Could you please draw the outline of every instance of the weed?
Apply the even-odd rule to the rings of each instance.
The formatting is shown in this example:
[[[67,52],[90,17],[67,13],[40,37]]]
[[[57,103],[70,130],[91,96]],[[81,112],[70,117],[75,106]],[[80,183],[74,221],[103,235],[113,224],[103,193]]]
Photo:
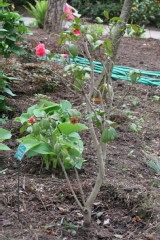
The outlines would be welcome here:
[[[149,167],[153,170],[158,174],[160,174],[160,160],[159,159],[155,157],[156,158],[151,159],[147,161],[147,166]]]

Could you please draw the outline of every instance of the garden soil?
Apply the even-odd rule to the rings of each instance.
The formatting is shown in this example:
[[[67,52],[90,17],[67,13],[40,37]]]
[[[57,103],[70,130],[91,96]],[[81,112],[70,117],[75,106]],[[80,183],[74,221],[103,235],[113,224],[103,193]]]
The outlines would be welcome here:
[[[66,53],[66,49],[58,46],[56,36],[51,37],[41,29],[32,29],[33,35],[25,37],[30,46],[26,48],[29,54],[24,58],[13,56],[8,61],[2,60],[2,68],[7,75],[18,78],[13,81],[12,90],[17,96],[7,98],[7,104],[14,110],[3,113],[7,118],[2,127],[12,131],[12,139],[6,142],[12,151],[1,152],[1,166],[4,171],[1,175],[2,181],[2,224],[1,239],[6,240],[73,240],[89,240],[108,239],[112,240],[121,239],[125,240],[160,239],[160,177],[157,173],[147,166],[147,160],[159,158],[160,154],[160,100],[160,88],[138,83],[132,86],[129,81],[113,80],[115,95],[114,103],[115,109],[110,119],[118,123],[116,130],[118,135],[115,141],[107,145],[107,156],[105,164],[105,179],[92,209],[92,223],[90,228],[83,228],[83,216],[71,193],[61,169],[46,169],[40,156],[28,158],[24,157],[20,163],[20,179],[19,220],[18,216],[18,199],[17,195],[18,179],[18,163],[14,156],[19,143],[15,140],[21,137],[20,130],[21,125],[13,120],[20,115],[30,106],[39,103],[41,97],[59,103],[61,99],[69,100],[73,106],[82,112],[82,123],[85,112],[82,97],[68,90],[66,85],[73,81],[72,76],[67,77],[65,81],[61,80],[63,75],[62,66],[54,62],[39,61],[35,57],[35,47],[40,41],[45,44],[46,48],[57,53]],[[152,39],[122,38],[115,65],[127,66],[145,70],[160,71],[160,41]],[[95,150],[88,131],[83,131],[81,135],[85,146],[84,157],[86,161],[79,173],[86,198],[94,186],[97,174],[97,167]],[[69,170],[68,175],[81,202],[78,186],[73,170]],[[102,51],[97,51],[94,56],[97,61],[102,61]],[[132,131],[130,127],[133,122],[137,125],[137,132]]]

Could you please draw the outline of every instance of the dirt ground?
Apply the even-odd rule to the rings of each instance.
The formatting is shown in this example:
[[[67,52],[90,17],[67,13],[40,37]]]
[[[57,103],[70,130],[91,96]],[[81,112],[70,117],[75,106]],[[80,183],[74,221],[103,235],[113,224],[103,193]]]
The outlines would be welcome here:
[[[160,88],[138,83],[130,88],[131,83],[127,81],[113,80],[115,95],[114,105],[116,105],[125,94],[128,88],[131,90],[112,116],[112,120],[118,123],[117,131],[118,136],[114,142],[107,145],[106,174],[105,179],[92,210],[92,224],[90,228],[86,229],[82,227],[83,219],[82,213],[76,204],[61,170],[55,169],[46,170],[42,163],[41,157],[23,158],[21,163],[20,182],[20,211],[18,220],[18,208],[17,187],[18,183],[17,170],[17,162],[14,155],[18,146],[16,139],[22,136],[19,132],[20,125],[13,120],[30,106],[39,102],[40,94],[52,101],[58,102],[63,98],[73,103],[78,109],[82,109],[82,99],[68,90],[54,73],[60,72],[61,68],[58,64],[54,63],[49,64],[37,61],[34,57],[34,47],[41,41],[52,51],[64,54],[64,50],[57,46],[56,37],[51,38],[41,29],[32,30],[34,35],[26,37],[27,41],[31,43],[30,55],[24,59],[12,56],[11,60],[2,66],[7,75],[17,77],[21,81],[15,81],[12,88],[13,92],[17,94],[15,98],[8,98],[8,105],[14,109],[11,113],[7,111],[8,121],[2,126],[12,132],[12,139],[6,142],[12,151],[1,152],[2,168],[7,170],[1,175],[3,192],[2,199],[2,240],[58,240],[70,240],[74,239],[81,240],[87,240],[108,239],[112,240],[121,239],[125,240],[129,239],[140,240],[144,239],[153,240],[160,240],[160,176],[147,166],[147,160],[155,157],[159,159],[160,155],[160,101],[156,101],[154,96],[160,96]],[[151,39],[122,38],[115,65],[127,66],[145,70],[160,71],[160,61],[159,57],[160,47],[160,41]],[[96,178],[96,160],[94,147],[88,132],[82,132],[82,138],[85,144],[84,158],[87,160],[79,172],[85,196],[89,195]],[[77,183],[73,171],[69,170],[69,176],[73,181],[74,188],[77,189]],[[131,131],[130,126],[134,122],[139,128],[138,132]],[[96,52],[95,56],[96,60],[101,61],[101,52]],[[26,187],[23,189],[24,181]]]

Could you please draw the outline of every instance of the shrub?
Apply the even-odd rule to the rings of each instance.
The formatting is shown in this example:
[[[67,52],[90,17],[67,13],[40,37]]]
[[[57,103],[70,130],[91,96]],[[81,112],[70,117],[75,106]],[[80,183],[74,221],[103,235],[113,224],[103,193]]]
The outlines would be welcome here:
[[[16,78],[14,78],[5,76],[1,68],[0,70],[0,112],[2,111],[11,110],[11,108],[9,108],[6,104],[7,100],[6,102],[6,98],[5,95],[8,94],[10,96],[15,96],[10,89],[10,82],[14,79]]]
[[[158,0],[135,0],[133,4],[132,12],[131,15],[130,20],[137,24],[142,25],[154,25],[158,27],[160,27],[160,1]]]
[[[103,14],[104,10],[109,12],[109,18],[115,17],[120,15],[120,10],[124,1],[120,0],[121,1],[115,0],[108,0],[106,1],[102,0],[96,1],[98,0],[86,0],[88,1],[81,0],[83,1],[75,0],[69,0],[68,2],[78,10],[81,15],[89,17],[93,19],[98,16],[104,19],[104,18]],[[160,27],[160,1],[158,0],[135,0],[133,4],[132,13],[131,12],[130,22],[134,21],[134,24],[145,25],[155,25],[156,27]]]
[[[1,38],[0,39],[0,55],[2,55],[6,58],[9,58],[11,53],[18,54],[22,54],[25,52],[22,47],[19,46],[20,41],[21,42],[25,42],[23,38],[23,34],[26,34],[31,32],[25,27],[20,15],[16,12],[11,12],[9,8],[8,9],[9,4],[6,4],[0,3],[0,7],[2,7],[0,10],[0,20],[2,27],[1,25],[0,34]]]
[[[45,19],[45,15],[47,10],[48,5],[48,1],[46,0],[35,0],[36,4],[34,7],[31,3],[27,2],[30,8],[30,10],[28,7],[24,6],[25,8],[31,16],[35,18],[38,26],[41,28],[43,28]]]
[[[87,128],[85,125],[78,123],[78,119],[81,114],[76,109],[70,108],[72,107],[71,103],[66,100],[62,100],[59,104],[45,100],[41,100],[41,102],[39,105],[35,105],[31,107],[27,110],[27,113],[23,113],[21,116],[16,118],[15,120],[22,123],[23,125],[20,131],[21,133],[25,131],[29,134],[18,140],[21,142],[27,147],[26,153],[27,157],[35,156],[36,155],[41,154],[45,163],[47,170],[50,167],[56,168],[59,163],[59,157],[62,159],[65,169],[76,167],[76,168],[80,169],[84,160],[82,157],[83,147],[83,143],[78,132]]]

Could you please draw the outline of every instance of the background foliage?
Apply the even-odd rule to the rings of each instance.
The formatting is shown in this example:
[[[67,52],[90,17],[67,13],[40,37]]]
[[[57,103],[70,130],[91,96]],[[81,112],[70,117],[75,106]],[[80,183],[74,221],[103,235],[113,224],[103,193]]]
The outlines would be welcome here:
[[[78,10],[82,15],[83,16],[88,17],[92,19],[94,19],[98,16],[102,18],[104,18],[104,17],[103,13],[104,9],[109,12],[109,17],[111,18],[120,14],[120,10],[122,7],[124,0],[80,0],[82,1],[76,0],[68,0],[67,2]],[[152,25],[158,27],[160,27],[160,1],[158,0],[135,0],[133,4],[133,7],[130,19],[130,23],[132,20],[134,24],[145,25]],[[15,6],[19,6],[28,5],[27,2],[29,2],[34,5],[35,5],[35,1],[33,0],[14,0],[10,2],[14,2]]]

